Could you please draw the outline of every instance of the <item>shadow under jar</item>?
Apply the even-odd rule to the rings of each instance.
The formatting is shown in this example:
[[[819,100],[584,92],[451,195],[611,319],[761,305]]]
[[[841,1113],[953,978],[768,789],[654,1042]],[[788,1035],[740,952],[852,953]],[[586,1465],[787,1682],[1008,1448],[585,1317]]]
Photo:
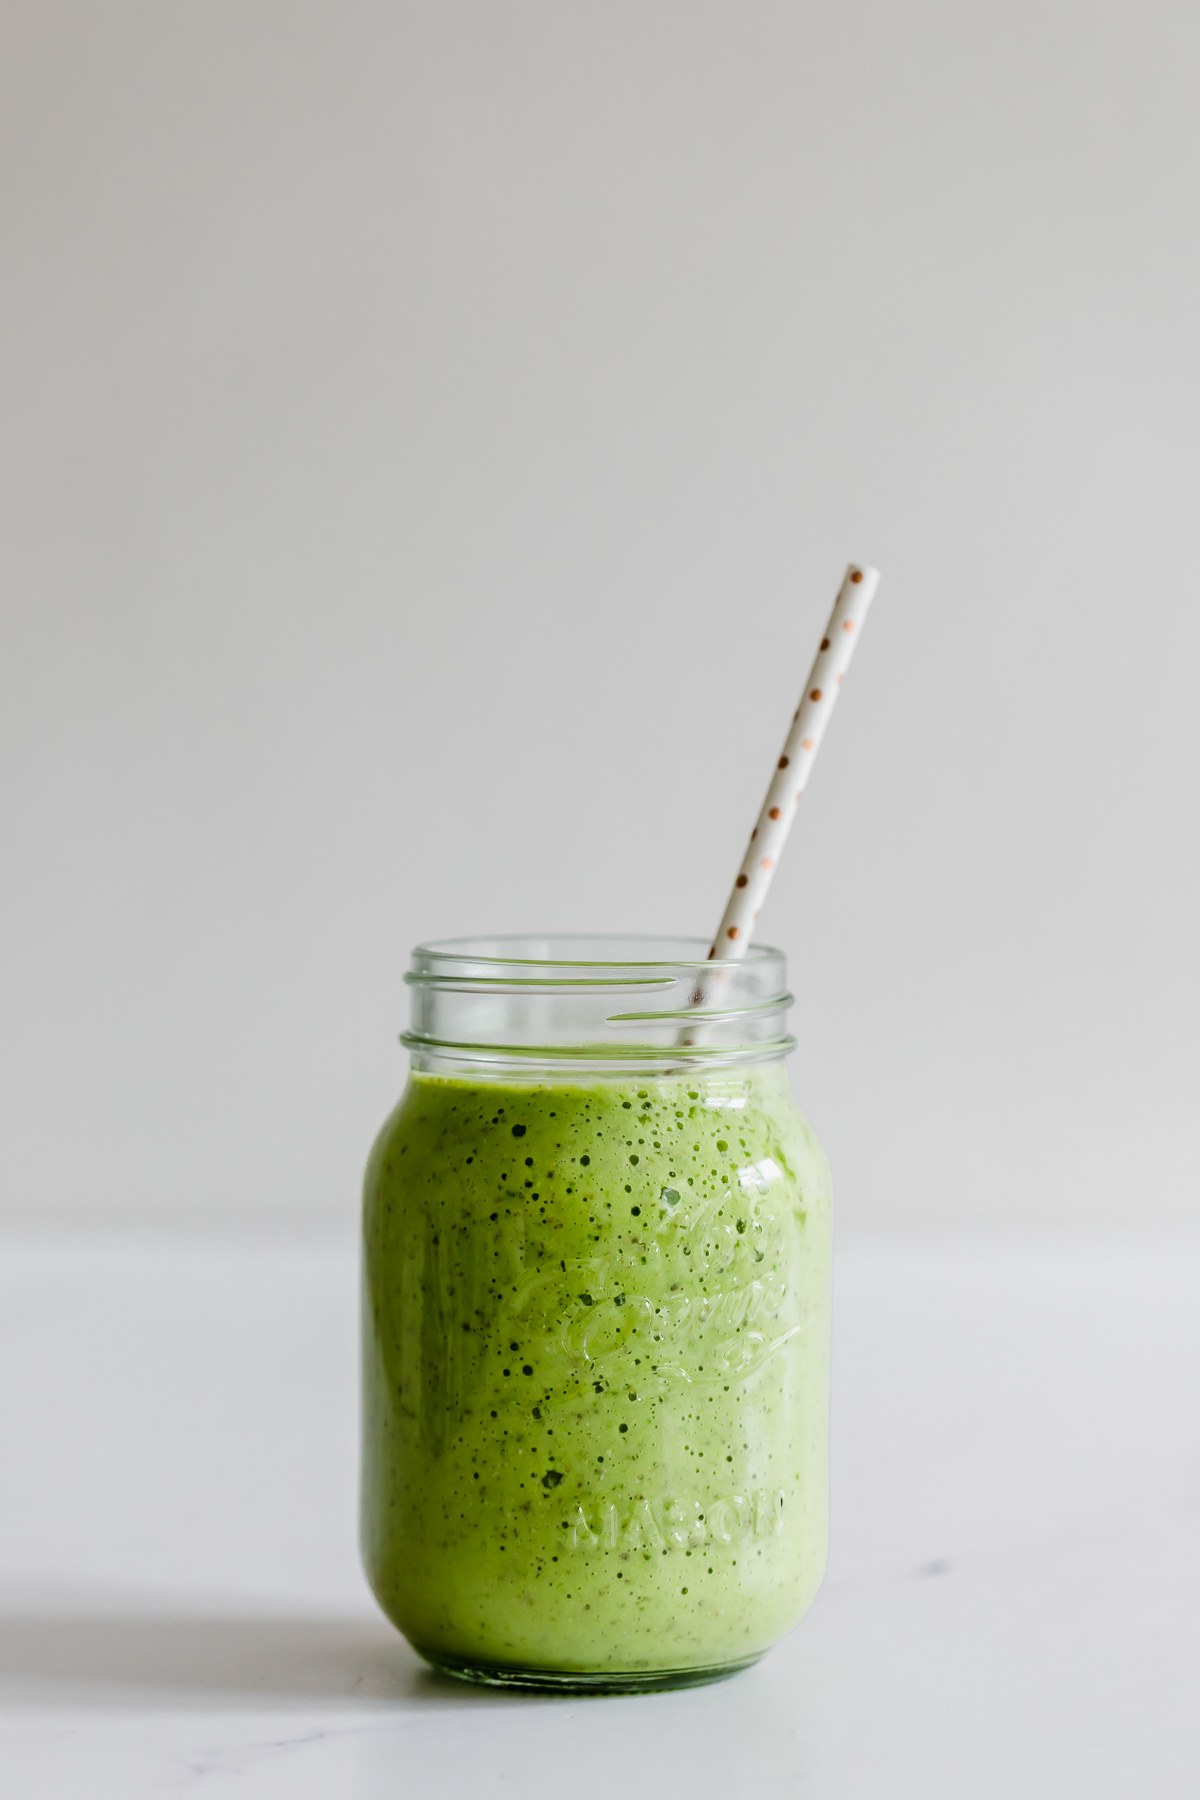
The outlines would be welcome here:
[[[707,964],[700,941],[651,938],[502,937],[429,943],[413,952],[410,1082],[372,1150],[365,1182],[363,1557],[382,1609],[430,1664],[468,1679],[527,1687],[628,1692],[708,1681],[751,1664],[798,1621],[815,1597],[826,1559],[830,1212],[829,1167],[786,1082],[785,963],[778,951],[754,946],[741,964]]]

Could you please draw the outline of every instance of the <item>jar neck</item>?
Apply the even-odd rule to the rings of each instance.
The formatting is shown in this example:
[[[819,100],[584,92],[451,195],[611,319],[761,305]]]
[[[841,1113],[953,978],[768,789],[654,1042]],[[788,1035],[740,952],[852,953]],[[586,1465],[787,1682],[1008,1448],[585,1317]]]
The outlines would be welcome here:
[[[564,1084],[610,1080],[620,1084],[642,1079],[678,1081],[754,1069],[781,1062],[794,1046],[795,1039],[785,1040],[779,1048],[752,1053],[746,1050],[707,1054],[703,1060],[683,1061],[678,1054],[627,1059],[591,1057],[585,1053],[564,1055],[536,1048],[524,1049],[519,1053],[461,1054],[414,1044],[411,1033],[404,1033],[400,1040],[410,1051],[410,1068],[416,1073],[478,1083],[510,1084],[515,1080]]]
[[[412,991],[412,1023],[402,1038],[416,1071],[476,1080],[668,1078],[779,1061],[795,1044],[786,1030],[787,994],[783,955],[764,946],[752,946],[744,961],[708,962],[701,939],[548,937],[452,940],[417,947],[407,979]]]

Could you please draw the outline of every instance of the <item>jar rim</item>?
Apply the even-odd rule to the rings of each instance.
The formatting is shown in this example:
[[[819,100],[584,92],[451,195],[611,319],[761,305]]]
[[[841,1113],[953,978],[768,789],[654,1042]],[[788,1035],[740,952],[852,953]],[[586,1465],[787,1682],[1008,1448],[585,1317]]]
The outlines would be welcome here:
[[[430,964],[429,969],[417,965],[407,978],[412,982],[439,976],[443,964],[493,965],[503,969],[596,969],[611,977],[614,971],[734,969],[749,962],[761,969],[773,961],[784,967],[783,952],[767,944],[751,943],[741,959],[709,958],[707,939],[686,936],[637,933],[502,933],[427,940],[417,944],[412,951],[414,965]],[[626,954],[603,954],[626,948]],[[540,946],[541,954],[531,953]]]
[[[445,1068],[464,1064],[534,1068],[571,1066],[605,1071],[656,1066],[677,1071],[691,1062],[712,1065],[776,1058],[794,1047],[783,1023],[790,1004],[784,954],[767,945],[751,945],[744,959],[707,959],[708,940],[680,936],[562,933],[489,935],[433,940],[416,946],[405,980],[412,995],[411,1024],[400,1040],[413,1055],[415,1068]]]

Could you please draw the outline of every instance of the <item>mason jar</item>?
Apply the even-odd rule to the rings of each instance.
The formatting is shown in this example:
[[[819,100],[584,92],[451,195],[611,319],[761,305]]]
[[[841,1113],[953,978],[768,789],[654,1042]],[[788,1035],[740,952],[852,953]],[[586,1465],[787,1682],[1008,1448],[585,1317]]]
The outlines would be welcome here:
[[[465,1679],[527,1687],[616,1691],[687,1685],[727,1675],[757,1660],[811,1605],[826,1563],[830,1188],[827,1159],[789,1091],[784,957],[756,945],[740,963],[708,963],[702,942],[676,938],[500,937],[429,942],[413,952],[409,1083],[373,1147],[365,1180],[362,1545],[367,1574],[382,1609],[425,1660]]]

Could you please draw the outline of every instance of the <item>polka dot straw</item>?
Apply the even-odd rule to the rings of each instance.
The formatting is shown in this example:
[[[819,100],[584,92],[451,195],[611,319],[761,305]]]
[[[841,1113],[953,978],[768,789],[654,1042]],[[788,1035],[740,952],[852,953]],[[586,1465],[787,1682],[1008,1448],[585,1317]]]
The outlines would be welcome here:
[[[744,956],[840,689],[863,623],[879,582],[878,570],[849,565],[773,776],[709,954],[710,960],[739,960]]]

